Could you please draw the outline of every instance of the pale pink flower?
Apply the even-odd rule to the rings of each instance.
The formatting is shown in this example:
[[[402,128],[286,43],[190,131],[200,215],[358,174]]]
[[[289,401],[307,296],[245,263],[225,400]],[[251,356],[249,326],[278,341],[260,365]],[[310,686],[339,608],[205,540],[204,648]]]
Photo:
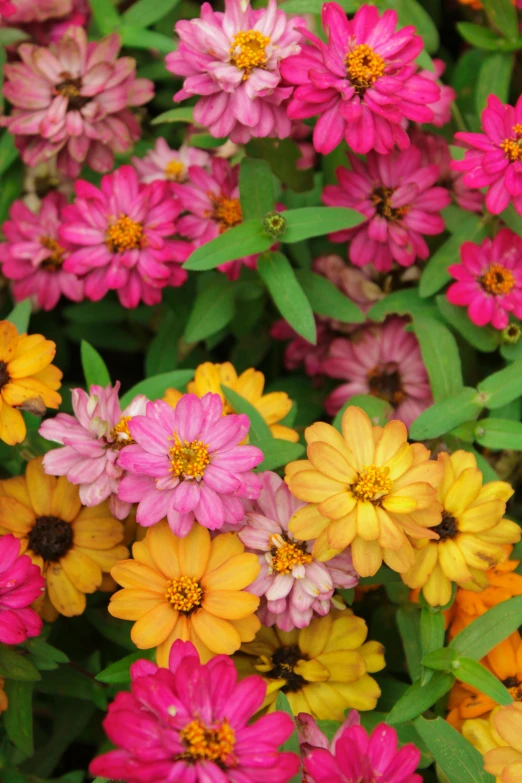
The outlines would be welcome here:
[[[64,17],[71,12],[74,0],[1,0],[0,5],[0,21],[5,25],[14,26],[34,22],[44,22],[52,18]]]
[[[137,521],[144,526],[151,526],[166,517],[173,532],[180,537],[187,535],[195,521],[211,530],[218,529],[225,523],[240,522],[245,515],[241,498],[256,499],[261,489],[260,479],[251,470],[263,461],[263,452],[253,445],[240,445],[248,433],[250,422],[246,415],[230,414],[223,417],[223,403],[219,395],[208,393],[201,398],[193,394],[184,394],[174,409],[161,399],[148,404],[144,415],[136,416],[129,423],[130,433],[135,443],[122,450],[117,464],[129,472],[119,486],[119,498],[129,502],[138,502]]]
[[[20,556],[20,540],[11,534],[0,536],[0,643],[12,645],[22,643],[29,637],[34,637],[40,634],[42,627],[42,620],[30,606],[43,592],[45,585],[45,581],[38,566],[33,564],[29,556],[24,554]]]
[[[365,313],[378,301],[386,295],[377,282],[378,274],[372,266],[361,268],[354,267],[335,254],[329,254],[315,259],[312,265],[313,271],[327,278]],[[332,329],[342,332],[350,332],[357,328],[357,325],[342,323],[334,319],[325,319]]]
[[[393,316],[382,325],[366,326],[350,338],[339,338],[333,341],[322,368],[326,375],[347,381],[333,391],[325,401],[325,409],[331,415],[335,415],[349,399],[358,394],[369,394],[387,401],[393,408],[390,419],[402,420],[408,427],[433,402],[429,380],[416,337],[404,329],[405,320]]]
[[[59,239],[58,232],[61,222],[61,213],[67,202],[65,197],[57,192],[51,192],[42,199],[38,212],[34,213],[20,200],[15,201],[10,209],[10,220],[4,223],[2,229],[8,242],[0,244],[0,262],[2,266],[2,272],[7,279],[12,280],[12,293],[17,302],[29,297],[33,297],[42,310],[50,310],[54,308],[62,295],[76,302],[83,300],[83,282],[74,274],[64,270],[63,264],[70,250],[70,244]]]
[[[450,86],[442,84],[438,81],[443,74],[446,68],[446,64],[440,59],[434,59],[433,64],[436,71],[420,70],[419,75],[436,83],[440,88],[440,96],[438,100],[430,103],[429,107],[433,112],[433,118],[430,123],[438,127],[442,127],[451,121],[451,107],[457,96],[456,91]]]
[[[138,174],[139,182],[147,184],[156,180],[165,180],[169,182],[185,182],[188,178],[188,169],[192,166],[208,167],[210,163],[210,156],[207,152],[184,144],[177,150],[171,149],[164,138],[159,137],[156,142],[155,147],[147,152],[143,158],[132,157],[132,162]]]
[[[134,167],[127,165],[102,178],[100,190],[84,179],[76,182],[76,201],[64,209],[60,237],[71,244],[72,250],[63,267],[85,279],[85,296],[93,301],[101,300],[109,290],[116,290],[123,307],[134,308],[142,301],[149,306],[161,302],[161,289],[168,285],[179,286],[186,280],[187,274],[180,266],[193,249],[189,243],[169,238],[177,231],[175,221],[180,212],[179,202],[169,196],[168,184],[164,181],[155,181],[147,185],[140,185]]]
[[[327,355],[329,347],[335,335],[326,323],[319,321],[316,316],[316,345],[310,343],[302,337],[284,320],[280,320],[274,323],[269,332],[274,339],[289,341],[285,349],[284,361],[286,369],[294,370],[303,365],[307,374],[313,377],[317,377],[323,374],[322,367],[323,361]]]
[[[334,241],[343,242],[350,240],[349,259],[357,266],[363,266],[372,262],[378,271],[390,271],[394,260],[401,266],[411,266],[417,258],[426,259],[429,255],[429,249],[423,235],[436,235],[444,230],[445,223],[439,212],[451,202],[448,189],[435,185],[439,177],[439,167],[435,165],[422,166],[420,149],[411,147],[403,152],[380,155],[374,152],[369,153],[365,162],[348,152],[351,170],[341,167],[337,169],[338,186],[329,185],[324,189],[323,200],[326,205],[352,208],[367,216],[368,220],[355,228],[336,232],[329,237]]]
[[[64,413],[43,422],[38,432],[45,438],[63,446],[46,453],[42,464],[46,473],[56,476],[66,476],[71,483],[80,485],[80,500],[84,506],[95,506],[109,498],[111,512],[119,519],[124,519],[130,511],[131,503],[118,499],[118,488],[125,471],[117,462],[121,449],[133,441],[128,429],[132,417],[143,414],[148,400],[144,395],[138,395],[122,412],[118,396],[120,385],[119,381],[113,386],[102,387],[92,384],[88,394],[82,389],[73,389],[71,393],[74,416]]]
[[[225,0],[225,12],[215,12],[209,2],[202,5],[200,19],[182,20],[174,26],[180,40],[178,50],[166,56],[167,68],[174,74],[185,77],[182,89],[173,97],[176,102],[196,95],[201,96],[194,109],[194,122],[208,128],[212,135],[219,138],[229,137],[234,143],[246,143],[250,138],[273,136],[282,139],[290,134],[291,126],[284,103],[292,95],[293,87],[281,86],[280,65],[287,57],[300,51],[301,33],[295,29],[305,21],[298,17],[287,18],[284,10],[278,9],[276,0],[270,0],[266,9],[252,10],[249,0]]]
[[[153,96],[153,84],[148,79],[136,79],[135,61],[128,57],[117,59],[122,42],[118,34],[112,34],[100,41],[87,42],[86,31],[80,27],[71,27],[60,40],[47,48],[24,42],[17,49],[22,61],[5,65],[4,96],[14,105],[11,114],[2,118],[2,122],[15,136],[15,141],[25,163],[33,166],[57,155],[60,170],[68,176],[77,177],[84,163],[96,171],[103,172],[112,169],[115,153],[124,153],[140,136],[140,126],[129,108],[148,102]]]
[[[304,503],[294,498],[284,480],[272,471],[261,474],[262,488],[261,493],[253,505],[253,510],[246,513],[244,526],[237,535],[248,549],[258,554],[261,570],[255,581],[246,590],[262,598],[258,614],[263,625],[268,626],[276,625],[284,631],[307,627],[315,614],[325,616],[330,609],[335,588],[350,589],[358,583],[358,577],[353,567],[349,549],[325,563],[315,560],[311,554],[314,541],[296,541],[288,529],[290,518]]]
[[[31,37],[36,42],[42,46],[48,46],[52,43],[57,43],[65,34],[70,27],[87,27],[90,16],[90,10],[88,0],[64,0],[63,6],[71,9],[64,15],[62,14],[58,17],[52,17],[43,22],[34,22],[22,25],[22,27]]]

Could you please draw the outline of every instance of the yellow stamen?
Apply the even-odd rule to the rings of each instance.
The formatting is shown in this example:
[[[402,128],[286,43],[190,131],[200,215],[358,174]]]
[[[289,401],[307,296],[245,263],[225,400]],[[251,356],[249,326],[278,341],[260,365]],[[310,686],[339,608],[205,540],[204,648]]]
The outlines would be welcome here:
[[[371,196],[372,202],[376,208],[377,213],[389,221],[395,221],[400,219],[408,213],[410,209],[410,205],[406,205],[396,208],[392,207],[391,200],[395,189],[381,186],[374,190]]]
[[[384,75],[386,64],[382,56],[375,52],[371,46],[367,44],[361,44],[356,46],[353,50],[347,53],[345,60],[348,76],[352,84],[355,88],[357,92],[362,92],[372,86],[378,79]]]
[[[358,499],[363,501],[374,500],[376,495],[381,496],[390,490],[393,486],[393,482],[389,475],[389,468],[380,467],[371,465],[363,468],[355,483],[351,485],[351,490]]]
[[[225,764],[233,752],[235,744],[235,732],[226,719],[213,727],[208,727],[198,719],[193,719],[181,732],[180,736],[183,743],[188,749],[181,756],[194,761],[201,759],[221,762]]]
[[[136,443],[135,442],[130,433],[128,425],[132,417],[130,416],[122,416],[120,420],[111,431],[111,436],[115,442],[115,446],[122,447]]]
[[[499,146],[505,153],[507,158],[512,162],[522,159],[522,140],[505,139]]]
[[[230,63],[243,70],[243,80],[248,79],[253,69],[258,68],[265,68],[267,61],[266,48],[270,43],[270,38],[255,30],[239,31],[233,39],[230,49]]]
[[[126,215],[122,214],[117,221],[108,228],[106,235],[106,244],[112,252],[116,252],[123,253],[124,251],[141,248],[143,247],[143,226]]]
[[[56,240],[48,236],[41,236],[39,241],[43,247],[51,251],[51,255],[42,262],[42,267],[56,270],[61,267],[64,261],[64,257],[66,252],[64,248],[60,246]]]
[[[242,222],[243,218],[241,205],[239,199],[231,199],[221,195],[217,197],[212,197],[214,209],[211,216],[215,220],[220,224],[220,233],[223,233],[230,228],[238,225]]]
[[[312,563],[313,559],[311,554],[299,548],[297,544],[289,541],[285,541],[278,533],[270,537],[270,541],[274,549],[271,560],[270,566],[272,570],[282,574],[288,574],[292,572],[294,566]]]
[[[165,172],[167,180],[175,182],[180,182],[184,180],[185,167],[184,164],[174,159],[169,162],[165,168]]]
[[[522,124],[518,123],[512,127],[514,133],[518,135],[522,135]]]
[[[176,610],[185,613],[191,612],[196,606],[200,606],[203,598],[203,591],[199,584],[193,577],[181,576],[167,581],[167,588],[165,594],[166,600],[171,603]]]
[[[206,466],[210,463],[211,459],[208,450],[209,446],[201,441],[195,440],[191,442],[181,440],[177,437],[175,444],[169,451],[169,456],[171,460],[171,472],[176,476],[199,479],[203,476]]]
[[[489,268],[485,274],[480,278],[480,282],[485,291],[494,295],[501,295],[509,293],[516,283],[515,279],[511,271],[505,268],[502,264],[494,263]]]

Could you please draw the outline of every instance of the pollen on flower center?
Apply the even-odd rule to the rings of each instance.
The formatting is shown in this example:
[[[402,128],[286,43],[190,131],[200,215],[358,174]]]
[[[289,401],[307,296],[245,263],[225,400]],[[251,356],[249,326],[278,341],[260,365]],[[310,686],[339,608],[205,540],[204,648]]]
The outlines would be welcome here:
[[[393,482],[389,475],[389,468],[380,467],[373,465],[365,467],[359,474],[356,481],[351,486],[352,493],[360,500],[366,501],[376,499],[376,495],[381,496],[390,490],[393,486]]]
[[[295,566],[308,564],[313,562],[313,557],[303,548],[306,544],[297,543],[286,540],[286,542],[280,534],[275,534],[269,537],[272,545],[270,567],[272,570],[282,574],[290,574]]]
[[[235,732],[226,719],[214,726],[208,728],[200,719],[194,719],[181,731],[180,738],[187,750],[178,757],[195,762],[202,759],[219,762],[226,764],[234,750],[235,742]]]
[[[129,250],[142,248],[144,240],[143,233],[143,226],[126,215],[122,214],[117,221],[110,226],[106,233],[106,244],[112,252],[117,252],[122,253]]]
[[[345,60],[348,76],[357,93],[361,94],[367,89],[371,87],[378,79],[384,75],[386,64],[382,56],[375,52],[371,46],[367,44],[359,44],[351,51],[346,54]]]
[[[235,36],[230,47],[230,63],[244,71],[243,80],[248,79],[253,69],[258,68],[265,68],[267,61],[266,48],[270,43],[270,38],[255,30],[239,31]]]
[[[517,139],[517,140],[506,138],[499,146],[505,153],[507,158],[512,162],[514,162],[522,159],[522,139]]]
[[[438,534],[441,541],[448,539],[452,539],[456,538],[459,532],[457,520],[447,511],[443,511],[441,523],[435,527],[431,528],[432,531]]]
[[[485,274],[480,279],[480,283],[485,291],[494,295],[501,295],[509,293],[515,285],[515,279],[512,272],[499,263],[494,263],[489,268]]]
[[[167,581],[167,588],[165,594],[166,600],[172,604],[174,608],[183,613],[188,614],[192,612],[196,606],[200,606],[203,598],[203,590],[200,586],[198,581],[191,577],[183,576]]]
[[[56,85],[54,89],[55,95],[62,95],[68,99],[68,110],[80,110],[91,101],[91,97],[81,95],[82,82],[80,77],[74,78],[68,72],[64,72],[59,75],[64,79]]]
[[[296,691],[302,688],[306,681],[304,677],[294,672],[294,668],[300,660],[306,659],[306,657],[297,645],[291,645],[278,648],[272,655],[272,669],[267,672],[267,676],[274,679],[286,679],[286,683],[281,689],[284,693]]]
[[[174,160],[169,161],[165,168],[165,172],[167,180],[175,182],[181,182],[184,178],[185,168],[184,164],[177,160],[173,159]]]
[[[111,429],[110,435],[118,448],[129,445],[134,444],[135,442],[130,433],[129,427],[128,425],[132,418],[131,416],[122,416],[117,424]]]
[[[405,205],[397,208],[391,207],[391,199],[394,192],[394,189],[381,186],[374,190],[371,196],[371,200],[376,209],[377,213],[389,221],[395,221],[404,217],[410,211],[410,205]]]
[[[401,404],[408,397],[402,387],[402,379],[396,362],[390,362],[383,365],[379,364],[369,371],[367,375],[370,392],[371,395],[385,400],[395,407]]]
[[[65,249],[61,247],[56,240],[48,236],[40,236],[40,244],[45,248],[51,252],[49,257],[45,259],[41,265],[42,268],[46,268],[50,270],[56,270],[60,268],[64,261]]]
[[[505,686],[515,701],[522,702],[522,684],[516,676],[511,676],[502,681],[504,686]]]
[[[57,562],[68,552],[73,543],[73,533],[71,525],[67,522],[53,516],[43,516],[37,518],[34,526],[29,534],[29,548],[46,561]]]
[[[182,476],[186,478],[202,479],[206,466],[210,463],[211,459],[208,451],[209,445],[197,440],[190,442],[186,440],[182,441],[177,437],[175,444],[169,451],[169,456],[171,460],[171,472],[176,476]]]
[[[243,219],[242,210],[239,199],[231,199],[221,195],[217,197],[212,197],[213,207],[212,218],[220,224],[219,232],[223,233],[230,228],[239,225]]]

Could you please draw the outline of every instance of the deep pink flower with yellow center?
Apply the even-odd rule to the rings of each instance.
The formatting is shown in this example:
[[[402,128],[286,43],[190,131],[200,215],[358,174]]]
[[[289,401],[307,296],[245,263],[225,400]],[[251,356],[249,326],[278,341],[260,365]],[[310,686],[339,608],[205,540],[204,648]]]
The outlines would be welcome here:
[[[42,620],[30,606],[43,593],[45,581],[40,572],[40,568],[32,563],[28,555],[20,555],[20,541],[14,535],[5,535],[0,537],[0,643],[7,644],[18,644],[23,642],[29,637],[38,636],[42,628]]]

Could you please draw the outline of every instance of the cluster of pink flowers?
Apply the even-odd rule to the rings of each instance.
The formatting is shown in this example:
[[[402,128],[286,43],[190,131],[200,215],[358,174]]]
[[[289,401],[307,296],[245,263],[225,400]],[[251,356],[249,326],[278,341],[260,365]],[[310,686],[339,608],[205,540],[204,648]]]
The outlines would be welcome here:
[[[34,565],[28,555],[20,555],[20,540],[12,535],[3,535],[0,539],[0,642],[11,645],[22,643],[29,637],[34,637],[40,634],[42,627],[42,621],[38,614],[29,606],[43,593],[45,582],[38,566]]]

